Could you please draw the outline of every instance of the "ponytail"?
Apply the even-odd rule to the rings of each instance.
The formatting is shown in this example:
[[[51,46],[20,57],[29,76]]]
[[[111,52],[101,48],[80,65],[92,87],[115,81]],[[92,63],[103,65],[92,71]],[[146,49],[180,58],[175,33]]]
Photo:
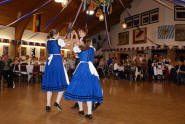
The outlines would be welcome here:
[[[47,39],[51,39],[53,38],[55,37],[53,36],[58,34],[58,31],[56,29],[52,29],[49,33],[47,37]]]

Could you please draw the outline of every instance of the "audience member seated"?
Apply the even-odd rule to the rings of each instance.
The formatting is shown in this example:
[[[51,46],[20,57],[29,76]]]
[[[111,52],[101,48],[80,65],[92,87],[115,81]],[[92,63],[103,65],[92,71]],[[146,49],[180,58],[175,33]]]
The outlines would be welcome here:
[[[74,56],[70,56],[70,58],[68,60],[69,65],[68,76],[71,78],[75,70],[75,60]]]
[[[143,59],[141,65],[141,66],[143,73],[143,80],[146,80],[147,78],[147,74],[148,66],[146,60],[147,59]]]
[[[29,66],[31,63],[31,59],[28,54],[27,56],[26,54],[25,60],[23,62],[28,64]]]
[[[40,64],[38,60],[38,58],[34,57],[33,57],[31,61],[31,65],[36,65]]]

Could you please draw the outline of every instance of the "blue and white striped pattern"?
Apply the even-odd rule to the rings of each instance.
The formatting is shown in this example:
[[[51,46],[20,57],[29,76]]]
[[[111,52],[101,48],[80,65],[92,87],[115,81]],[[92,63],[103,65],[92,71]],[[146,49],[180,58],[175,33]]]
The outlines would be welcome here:
[[[173,39],[174,37],[174,32],[175,26],[173,25],[165,25],[163,26],[159,26],[158,29],[158,39]]]

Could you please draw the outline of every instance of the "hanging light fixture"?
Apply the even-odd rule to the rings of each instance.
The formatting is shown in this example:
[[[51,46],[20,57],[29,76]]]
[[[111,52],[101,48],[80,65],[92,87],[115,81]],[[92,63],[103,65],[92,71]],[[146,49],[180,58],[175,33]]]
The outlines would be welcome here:
[[[125,29],[127,28],[127,25],[124,21],[122,24],[122,28]]]
[[[63,7],[67,5],[68,4],[68,0],[62,0],[62,2],[61,3]]]
[[[102,13],[102,10],[100,9],[98,9],[96,13],[96,17],[99,18],[99,17]]]
[[[90,10],[88,10],[87,9],[86,14],[90,15],[94,15],[94,11]]]
[[[104,15],[102,13],[99,17],[100,22],[101,21],[104,21]]]
[[[61,3],[63,7],[67,5],[68,1],[69,0],[55,0],[55,2],[60,3]]]
[[[55,0],[55,2],[60,3],[64,1],[65,0]]]
[[[95,12],[93,11],[97,8],[96,7],[94,3],[94,2],[90,4],[86,12],[86,14],[90,15],[94,15]]]

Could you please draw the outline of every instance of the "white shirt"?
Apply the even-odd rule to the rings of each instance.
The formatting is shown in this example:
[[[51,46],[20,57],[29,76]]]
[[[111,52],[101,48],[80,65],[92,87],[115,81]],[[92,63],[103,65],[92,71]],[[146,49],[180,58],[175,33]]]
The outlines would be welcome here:
[[[119,66],[116,62],[114,65],[114,71],[118,70],[119,68]]]
[[[75,60],[71,59],[70,58],[68,62],[69,64],[71,69],[75,69]]]
[[[67,46],[66,45],[66,44],[63,39],[48,39],[51,40],[57,40],[58,41],[58,45],[61,47]]]
[[[124,66],[119,66],[118,71],[120,71],[124,72]]]

